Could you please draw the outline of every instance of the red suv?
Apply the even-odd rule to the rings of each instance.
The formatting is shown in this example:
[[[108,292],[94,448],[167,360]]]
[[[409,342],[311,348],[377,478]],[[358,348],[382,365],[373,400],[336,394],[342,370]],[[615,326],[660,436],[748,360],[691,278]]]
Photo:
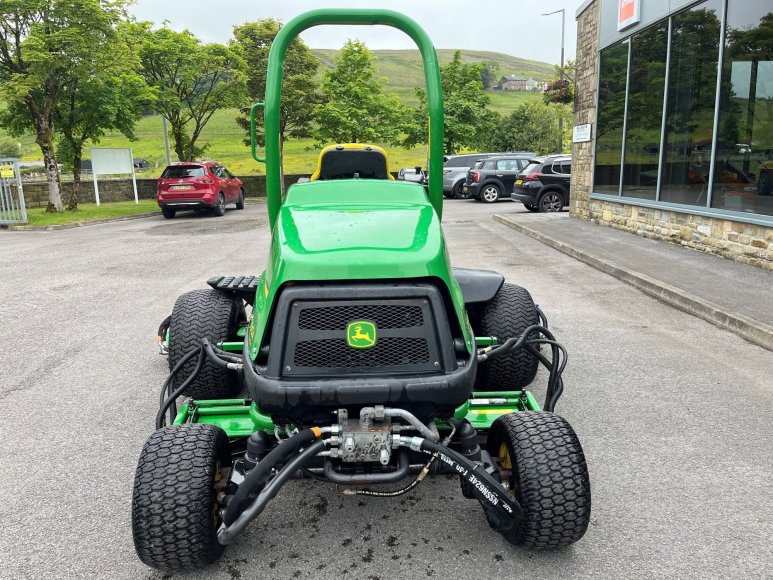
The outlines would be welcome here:
[[[197,210],[210,209],[214,215],[221,216],[225,214],[225,204],[235,203],[237,209],[244,209],[244,188],[242,182],[220,164],[216,162],[195,163],[189,162],[180,162],[166,167],[158,181],[157,202],[165,218],[173,218],[178,210],[192,209]]]

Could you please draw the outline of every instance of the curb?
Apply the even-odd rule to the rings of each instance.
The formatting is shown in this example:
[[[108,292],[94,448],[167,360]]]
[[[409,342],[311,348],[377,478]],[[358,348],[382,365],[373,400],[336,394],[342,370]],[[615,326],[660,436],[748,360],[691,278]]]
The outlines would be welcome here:
[[[738,313],[731,312],[705,299],[636,271],[620,267],[608,261],[587,253],[579,248],[563,242],[511,220],[500,214],[493,215],[495,221],[541,242],[622,281],[663,302],[684,312],[700,318],[720,328],[730,331],[747,340],[768,350],[773,351],[773,327]]]
[[[125,221],[156,216],[161,214],[157,211],[134,215],[83,221],[64,224],[55,224],[44,226],[35,226],[13,225],[7,227],[8,231],[52,231],[82,227],[113,222]]]

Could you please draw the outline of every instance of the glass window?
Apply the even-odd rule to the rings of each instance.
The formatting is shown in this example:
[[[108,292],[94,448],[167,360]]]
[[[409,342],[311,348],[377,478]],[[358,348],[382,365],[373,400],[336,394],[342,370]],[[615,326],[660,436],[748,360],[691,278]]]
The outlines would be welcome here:
[[[522,172],[526,174],[531,173],[536,173],[541,171],[542,163],[538,161],[531,161]]]
[[[560,166],[561,168],[561,173],[566,175],[570,175],[571,173],[571,166],[570,162],[566,161],[563,161]]]
[[[593,190],[598,193],[619,194],[621,157],[622,153],[623,123],[624,116],[629,40],[604,49],[600,54],[600,73],[597,118],[594,181]]]
[[[496,162],[496,169],[504,171],[516,171],[518,168],[517,161],[513,159],[503,159]]]
[[[769,0],[730,0],[728,6],[726,39],[723,63],[718,134],[712,200],[713,208],[773,215],[773,6]]]
[[[710,152],[712,143],[721,21],[722,0],[710,0],[674,16],[672,20],[672,38],[666,116],[666,136],[660,200],[668,202],[692,205],[706,205],[707,201]]]
[[[168,166],[163,172],[161,177],[165,179],[173,179],[194,178],[205,177],[205,171],[203,166],[190,166],[177,165],[173,166]]]
[[[668,20],[632,36],[631,58],[625,146],[623,172],[623,196],[656,200],[656,195],[660,149],[668,38]]]

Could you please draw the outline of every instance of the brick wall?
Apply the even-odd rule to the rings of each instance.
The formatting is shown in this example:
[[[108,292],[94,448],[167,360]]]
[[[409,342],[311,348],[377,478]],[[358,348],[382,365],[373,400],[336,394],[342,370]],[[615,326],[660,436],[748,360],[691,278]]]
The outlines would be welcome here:
[[[662,240],[773,271],[773,228],[717,218],[705,217],[659,209],[654,209],[590,199],[594,141],[573,144],[573,165],[570,206],[570,215],[650,238]],[[595,137],[599,10],[600,1],[596,0],[590,4],[578,19],[577,71],[574,125],[591,123]]]

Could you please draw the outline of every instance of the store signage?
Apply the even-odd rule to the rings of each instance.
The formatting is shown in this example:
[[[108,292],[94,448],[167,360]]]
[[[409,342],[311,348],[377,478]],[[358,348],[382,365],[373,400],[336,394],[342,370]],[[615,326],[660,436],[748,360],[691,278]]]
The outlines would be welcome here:
[[[584,124],[584,125],[573,126],[573,142],[578,143],[587,142],[591,140],[591,124]]]
[[[618,23],[617,30],[620,31],[633,25],[640,21],[640,14],[641,0],[618,0],[619,5],[618,14]]]

